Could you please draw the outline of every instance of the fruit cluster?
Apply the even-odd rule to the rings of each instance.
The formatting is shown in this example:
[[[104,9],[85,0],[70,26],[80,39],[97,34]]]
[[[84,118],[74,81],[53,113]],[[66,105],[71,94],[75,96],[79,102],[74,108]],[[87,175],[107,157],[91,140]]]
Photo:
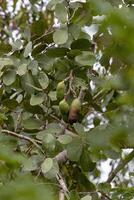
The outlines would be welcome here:
[[[57,96],[57,100],[59,103],[59,107],[63,120],[71,124],[75,123],[78,119],[81,108],[81,103],[79,99],[78,98],[74,98],[69,106],[69,103],[67,101],[67,96],[65,96],[66,89],[66,85],[65,85],[64,81],[60,82],[59,82],[57,86],[56,92]]]

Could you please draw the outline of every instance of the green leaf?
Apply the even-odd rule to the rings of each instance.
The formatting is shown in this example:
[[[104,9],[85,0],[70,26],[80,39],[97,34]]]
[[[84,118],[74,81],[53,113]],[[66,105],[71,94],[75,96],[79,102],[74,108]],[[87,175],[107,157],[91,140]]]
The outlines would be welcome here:
[[[61,3],[65,0],[50,0],[47,5],[47,9],[50,10],[54,10],[56,5],[56,4]]]
[[[59,44],[57,45],[64,44],[65,44],[68,39],[68,32],[67,28],[62,28],[64,29],[58,29],[54,32],[53,37],[54,43]]]
[[[3,58],[0,58],[0,71],[4,66],[13,65],[14,65],[14,63],[12,59],[10,58],[5,58],[7,57]]]
[[[5,99],[2,101],[3,105],[7,107],[7,108],[11,110],[15,109],[18,105],[18,103],[15,99],[11,99],[7,98],[8,99]]]
[[[27,92],[29,94],[33,94],[35,90],[35,88],[31,87],[31,85],[34,86],[35,85],[34,82],[32,74],[29,72],[28,72],[22,76],[21,79],[21,83],[23,90]]]
[[[44,72],[40,72],[38,78],[38,80],[42,88],[42,89],[46,89],[48,87],[49,83],[49,79],[46,73]]]
[[[1,41],[0,46],[0,56],[3,56],[3,54],[9,53],[12,49],[11,45],[7,43]]]
[[[82,198],[80,199],[83,200],[92,200],[92,197],[89,195],[87,195]]]
[[[22,41],[19,39],[18,39],[12,43],[12,50],[14,51],[22,49],[23,45]]]
[[[62,127],[57,123],[52,123],[48,124],[46,129],[45,130],[46,133],[49,133],[55,135],[59,135],[61,132],[62,131]]]
[[[51,48],[47,49],[46,54],[48,56],[52,58],[62,57],[66,55],[69,50],[68,48],[60,47],[62,48],[56,47],[55,48]]]
[[[81,136],[85,136],[86,134],[84,130],[84,128],[82,124],[78,123],[74,123],[73,126],[76,132]]]
[[[19,94],[16,99],[16,100],[18,103],[19,105],[21,103],[23,99],[23,95],[21,94]]]
[[[30,88],[34,88],[33,89],[38,91],[41,92],[42,92],[42,89],[37,87],[30,83],[26,83],[28,87],[29,85]]]
[[[74,39],[77,40],[79,37],[81,31],[81,27],[79,26],[77,25],[79,24],[69,24],[69,28],[68,26],[69,32]]]
[[[30,171],[34,171],[38,169],[39,169],[39,165],[41,161],[41,159],[39,155],[34,155],[24,161],[22,165],[23,165],[22,170],[23,171],[28,171],[26,172]]]
[[[71,49],[72,49],[75,50],[73,49],[85,50],[89,50],[91,46],[91,42],[90,44],[89,40],[85,39],[80,39],[73,41],[71,45]]]
[[[88,89],[88,86],[86,80],[82,79],[84,78],[75,77],[74,81],[75,79],[75,83],[74,83],[76,87],[80,88],[78,87],[80,87],[84,89]]]
[[[107,129],[106,130],[106,126],[98,126],[96,127],[89,132],[91,133],[87,133],[87,142],[91,145],[92,149],[93,147],[96,148],[107,149],[109,145],[109,141],[110,137],[111,134],[107,133],[109,132],[107,127]]]
[[[43,131],[39,131],[36,135],[36,138],[40,140],[43,140],[44,135],[46,134],[44,129]]]
[[[17,71],[18,75],[22,76],[23,75],[27,72],[27,64],[26,63],[22,63],[21,66],[20,64]]]
[[[53,69],[53,64],[55,60],[55,58],[49,57],[45,54],[46,55],[41,55],[43,54],[39,55],[36,57],[37,62],[38,60],[39,67],[42,67],[40,68],[46,71],[51,71],[52,67]]]
[[[90,157],[90,152],[88,150],[84,149],[83,149],[80,159],[80,164],[82,168],[82,170],[86,172],[90,172],[94,170],[95,166],[95,165],[94,161],[93,163]]]
[[[56,143],[55,137],[51,134],[47,134],[45,133],[43,137],[42,143],[43,141],[43,146],[50,151],[53,151],[55,148],[55,144],[56,146],[55,141]]]
[[[67,22],[68,12],[67,14],[67,9],[63,3],[59,3],[61,4],[57,4],[55,8],[55,13],[56,19],[57,17],[59,21],[64,24],[65,23]]]
[[[19,166],[21,165],[21,163],[24,159],[25,158],[21,155],[14,152],[13,153],[13,149],[8,145],[9,146],[3,145],[1,143],[0,154],[0,160],[4,163],[9,164],[10,168],[11,171],[12,167],[14,167],[14,169]],[[5,164],[4,167],[6,166]],[[0,193],[1,195],[1,191]],[[2,167],[1,168],[2,170]]]
[[[41,168],[42,171],[45,177],[49,179],[55,178],[58,172],[59,172],[59,168],[57,163],[56,160],[50,158],[46,158],[44,162],[42,163]]]
[[[45,98],[44,99],[44,94],[42,93],[38,93],[34,95],[35,94],[33,94],[30,99],[30,103],[32,106],[39,105],[39,104],[43,103],[43,102]]]
[[[33,76],[34,76],[38,75],[38,66],[39,68],[38,63],[36,60],[32,60],[29,64],[28,66],[28,70],[31,70]]]
[[[77,192],[78,191],[73,190],[71,191],[70,192],[70,200],[80,200],[79,196]]]
[[[19,173],[19,169],[17,172],[17,174],[13,180],[9,182],[9,178],[4,181],[6,181],[6,185],[3,185],[1,181],[1,186],[0,199],[5,200],[9,199],[12,200],[25,200],[23,199],[32,200],[43,200],[45,196],[45,200],[56,200],[58,199],[54,189],[52,188],[54,187],[49,187],[52,185],[45,180],[44,179],[44,184],[36,179],[35,183],[30,173]],[[3,179],[5,175],[4,172],[2,177]],[[2,171],[4,171],[3,169]],[[45,188],[44,186],[45,184]]]
[[[120,152],[117,152],[111,149],[106,149],[105,151],[104,149],[104,154],[109,158],[113,159],[114,160],[118,159],[120,156]]]
[[[58,141],[62,144],[64,145],[68,144],[72,142],[72,137],[68,135],[62,135],[58,137]]]
[[[86,3],[88,4],[82,4],[86,6],[85,7],[84,10],[82,6],[81,6],[77,9],[75,9],[75,11],[71,19],[71,22],[80,26],[81,27],[85,25],[90,25],[92,22],[92,16],[91,11],[89,6],[88,5],[90,4]]]
[[[51,101],[56,101],[57,99],[56,91],[50,91],[48,95],[50,97]]]
[[[39,44],[34,48],[32,52],[32,56],[35,56],[42,52],[46,49],[47,45],[46,43],[44,44]]]
[[[79,161],[82,151],[83,147],[83,145],[80,139],[74,139],[72,142],[67,145],[67,152],[68,158],[72,161]]]
[[[92,200],[92,196],[88,195],[87,195],[83,197],[82,196],[81,200]]]
[[[29,41],[24,50],[24,54],[23,54],[25,58],[29,56],[29,55],[32,51],[32,43],[33,42]]]
[[[16,72],[13,70],[9,70],[5,72],[3,76],[3,83],[8,86],[12,84],[12,82],[13,84],[16,78]]]
[[[22,124],[25,129],[34,130],[34,129],[38,129],[42,126],[42,122],[39,120],[35,118],[31,117],[30,118],[23,120]]]
[[[111,187],[110,183],[102,183],[98,184],[98,190],[103,192],[107,194],[108,193],[110,192],[111,188]]]
[[[42,172],[45,174],[51,170],[53,166],[53,159],[49,158],[46,158],[44,162],[42,163],[41,168]]]
[[[83,50],[82,54],[75,57],[75,61],[81,65],[86,66],[93,66],[93,65],[95,62],[96,61],[95,58],[94,54],[92,52],[84,51]]]

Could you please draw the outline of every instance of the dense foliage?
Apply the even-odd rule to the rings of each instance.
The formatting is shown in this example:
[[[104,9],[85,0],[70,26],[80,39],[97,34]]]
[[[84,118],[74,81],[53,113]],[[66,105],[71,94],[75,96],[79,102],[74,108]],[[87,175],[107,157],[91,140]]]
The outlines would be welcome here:
[[[20,1],[15,0],[5,1],[0,1],[0,127],[0,199],[5,200],[89,200],[110,199],[115,200],[120,199],[131,200],[134,196],[134,175],[132,167],[128,163],[132,164],[134,155],[134,50],[134,13],[133,0],[78,0],[74,1],[68,0],[54,0],[44,1],[34,0]],[[102,172],[101,161],[110,161],[110,166],[111,170],[106,181],[101,182]]]

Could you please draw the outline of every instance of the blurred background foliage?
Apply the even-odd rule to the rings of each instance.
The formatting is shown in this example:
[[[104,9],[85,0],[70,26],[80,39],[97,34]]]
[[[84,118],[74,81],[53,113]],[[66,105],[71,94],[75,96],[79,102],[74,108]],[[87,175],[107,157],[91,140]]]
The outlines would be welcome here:
[[[41,0],[0,0],[0,124],[1,128],[0,141],[0,199],[5,200],[21,200],[26,199],[31,200],[58,200],[62,200],[63,197],[59,196],[59,192],[67,199],[73,200],[122,199],[131,200],[134,195],[133,160],[134,154],[133,150],[134,146],[134,41],[134,0],[128,0],[47,0],[49,1]],[[59,110],[59,104],[56,94],[56,88],[58,83],[64,80],[66,87],[67,100],[70,105],[72,100],[80,95],[81,91],[84,93],[80,112],[78,118],[77,123],[72,124],[63,121],[62,116]],[[101,161],[110,161],[110,170],[108,175],[108,179],[102,181],[102,176]],[[58,157],[60,153],[67,153],[67,159],[65,163]],[[127,164],[131,161],[130,165]]]

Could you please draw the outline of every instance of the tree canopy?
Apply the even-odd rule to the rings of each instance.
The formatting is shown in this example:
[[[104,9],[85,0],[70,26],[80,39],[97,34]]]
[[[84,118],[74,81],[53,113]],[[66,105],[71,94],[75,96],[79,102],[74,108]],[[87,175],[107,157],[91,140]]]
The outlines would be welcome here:
[[[47,0],[17,0],[0,0],[0,7],[0,199],[5,200],[99,200],[115,200],[119,199],[132,200],[134,196],[134,174],[133,170],[134,144],[134,26],[134,0]],[[103,160],[110,163],[110,171],[106,180],[102,181],[103,174],[101,164]]]

